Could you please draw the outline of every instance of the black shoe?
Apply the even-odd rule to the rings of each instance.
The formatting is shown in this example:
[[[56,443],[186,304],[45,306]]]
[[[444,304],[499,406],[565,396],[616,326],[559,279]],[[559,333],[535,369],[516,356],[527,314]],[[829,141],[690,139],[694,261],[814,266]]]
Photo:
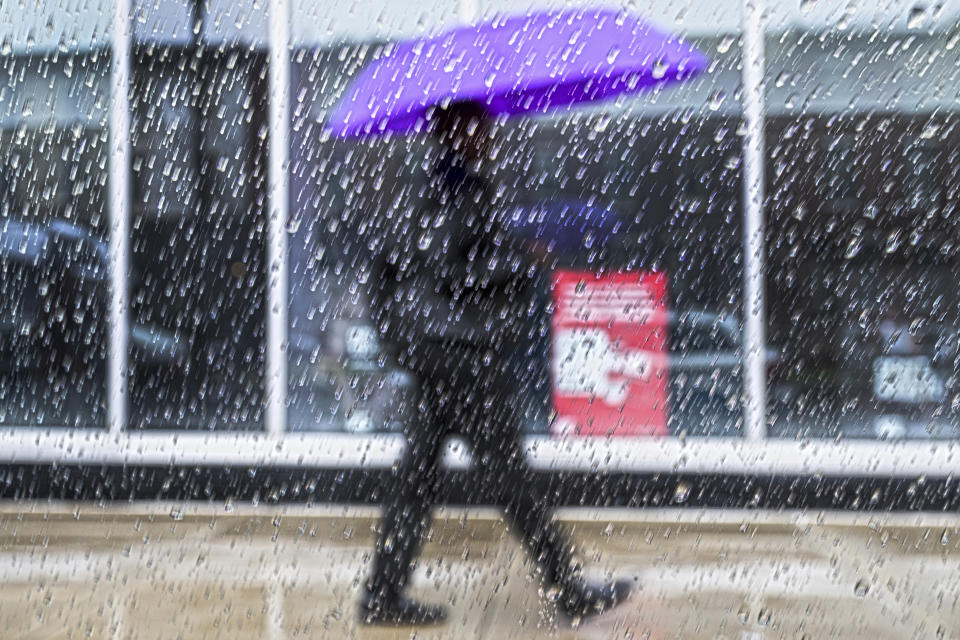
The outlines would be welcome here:
[[[446,609],[442,606],[425,604],[402,598],[397,598],[386,600],[367,594],[360,603],[360,622],[369,625],[396,625],[396,626],[441,624],[446,621],[447,615]]]
[[[633,589],[632,580],[621,579],[611,583],[597,583],[579,580],[561,589],[558,605],[564,614],[576,622],[588,617],[601,614],[617,606],[627,599]]]

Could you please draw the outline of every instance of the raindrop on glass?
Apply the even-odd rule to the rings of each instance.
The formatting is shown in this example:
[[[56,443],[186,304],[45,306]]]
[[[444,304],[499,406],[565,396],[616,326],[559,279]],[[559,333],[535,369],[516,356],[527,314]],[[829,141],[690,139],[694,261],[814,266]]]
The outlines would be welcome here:
[[[869,591],[870,587],[869,583],[864,579],[859,579],[855,585],[854,589],[854,593],[857,598],[864,598]]]
[[[658,60],[654,65],[652,71],[652,77],[659,80],[665,77],[668,67],[662,60]]]

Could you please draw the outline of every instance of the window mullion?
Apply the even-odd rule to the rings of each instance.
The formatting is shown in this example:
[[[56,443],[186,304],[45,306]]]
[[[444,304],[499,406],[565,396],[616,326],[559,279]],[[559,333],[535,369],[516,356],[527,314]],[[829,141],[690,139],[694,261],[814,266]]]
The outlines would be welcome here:
[[[126,428],[128,392],[127,385],[129,330],[129,257],[131,166],[130,60],[130,0],[114,0],[113,31],[111,42],[111,81],[109,123],[109,231],[109,272],[107,395],[108,428],[112,435],[118,435]]]
[[[269,11],[269,59],[268,188],[269,207],[267,237],[267,339],[265,392],[266,396],[266,431],[271,434],[279,434],[286,430],[287,365],[286,361],[288,292],[287,287],[287,249],[286,222],[289,217],[289,122],[290,68],[289,50],[290,36],[290,15],[289,0],[271,0]]]
[[[763,16],[764,6],[762,0],[744,0],[744,34],[743,57],[744,113],[745,135],[743,139],[744,237],[744,377],[744,435],[749,440],[763,440],[766,436],[766,386],[765,301],[764,280],[765,276],[764,189],[764,101],[763,90],[764,62],[764,31]]]

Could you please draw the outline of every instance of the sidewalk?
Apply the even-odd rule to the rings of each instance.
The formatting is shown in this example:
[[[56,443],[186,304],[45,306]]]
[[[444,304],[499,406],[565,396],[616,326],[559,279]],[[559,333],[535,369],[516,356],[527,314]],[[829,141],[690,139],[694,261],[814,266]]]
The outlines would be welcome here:
[[[572,630],[558,621],[547,596],[540,594],[519,544],[506,530],[495,510],[447,510],[440,513],[413,582],[417,597],[451,606],[452,620],[442,628],[416,630],[415,638],[701,638],[737,640],[777,638],[960,638],[960,516],[732,511],[567,509],[557,512],[584,545],[588,566],[599,575],[617,574],[637,579],[636,596],[615,611]],[[285,507],[149,503],[114,505],[0,502],[0,626],[2,638],[209,638],[278,640],[282,638],[413,638],[413,630],[357,628],[354,606],[374,541],[375,509],[326,505]]]

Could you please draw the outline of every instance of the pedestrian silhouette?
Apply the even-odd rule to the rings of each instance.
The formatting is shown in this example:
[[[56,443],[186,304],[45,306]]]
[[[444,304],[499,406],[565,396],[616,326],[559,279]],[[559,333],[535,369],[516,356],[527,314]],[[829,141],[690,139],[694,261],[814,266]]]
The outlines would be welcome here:
[[[376,271],[371,293],[376,323],[385,344],[400,365],[414,374],[417,382],[406,431],[407,448],[384,495],[384,511],[370,577],[360,606],[361,620],[369,624],[423,624],[443,622],[447,614],[442,606],[417,603],[404,594],[437,498],[441,458],[446,438],[453,433],[465,437],[472,450],[481,493],[497,500],[539,567],[544,583],[557,588],[560,611],[574,619],[605,611],[627,598],[630,582],[592,583],[583,578],[568,533],[553,520],[546,495],[534,482],[523,451],[521,435],[522,414],[517,386],[525,330],[529,332],[534,276],[540,267],[536,255],[505,231],[497,214],[508,198],[489,181],[493,123],[482,104],[465,100],[434,111],[429,126],[442,151],[430,178],[428,205],[382,221],[381,244],[376,249]]]

